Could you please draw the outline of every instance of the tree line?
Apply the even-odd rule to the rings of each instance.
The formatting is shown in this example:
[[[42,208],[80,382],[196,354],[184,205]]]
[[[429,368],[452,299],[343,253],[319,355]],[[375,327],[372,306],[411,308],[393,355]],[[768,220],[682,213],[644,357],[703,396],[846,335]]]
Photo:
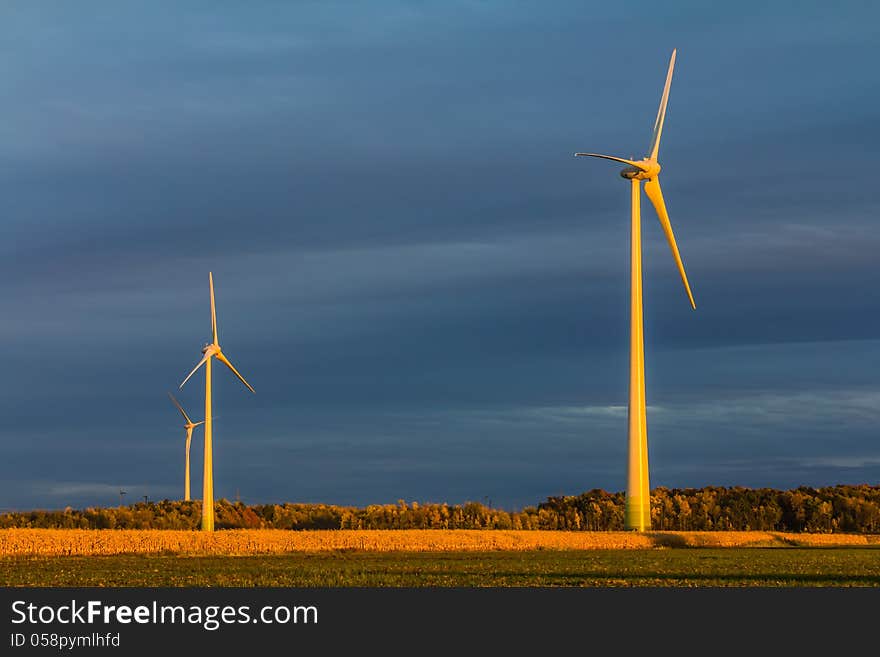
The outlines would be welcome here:
[[[473,501],[458,505],[413,502],[359,507],[318,504],[271,504],[251,505],[219,499],[215,505],[215,527],[221,529],[523,529],[594,531],[624,530],[624,494],[595,489],[576,496],[554,496],[539,504],[514,511],[495,509]],[[657,530],[706,531],[749,530],[832,533],[837,532],[880,533],[880,486],[841,485],[821,488],[802,487],[788,490],[713,487],[680,489],[656,488],[651,495],[652,529]],[[165,529],[195,530],[200,527],[201,503],[166,500],[119,507],[5,512],[0,515],[0,528]]]

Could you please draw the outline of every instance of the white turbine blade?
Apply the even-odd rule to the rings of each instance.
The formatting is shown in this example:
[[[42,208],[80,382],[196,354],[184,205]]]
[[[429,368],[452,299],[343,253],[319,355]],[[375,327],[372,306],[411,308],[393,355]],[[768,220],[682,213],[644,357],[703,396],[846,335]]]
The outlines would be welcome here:
[[[586,156],[600,158],[615,161],[633,166],[643,171],[647,170],[644,166],[637,162],[630,160],[613,156],[591,153],[578,152],[573,155],[578,156]]]
[[[662,131],[664,122],[675,61],[676,55],[676,50],[673,50],[670,61],[667,76],[658,111],[657,117],[655,121],[654,129],[648,157],[655,160],[657,159]]]
[[[687,293],[689,299],[693,309],[696,309],[694,298],[687,277],[667,212],[659,181],[657,178],[646,181],[645,190],[655,209],[668,242]]]
[[[200,367],[207,361],[210,356],[205,355],[202,360],[198,363],[180,385],[179,388],[183,389],[182,388],[185,384]]]
[[[255,394],[255,390],[253,388],[243,377],[236,369],[226,357],[222,352],[217,354],[216,353],[216,357],[228,367],[235,375],[251,392]]]
[[[217,327],[215,303],[213,280],[212,272],[209,272],[210,301],[211,307],[211,314],[212,334],[213,344],[219,344]]]
[[[204,419],[203,421],[197,422],[193,424],[193,428],[194,428],[201,425],[205,423]]]
[[[168,396],[180,412],[184,418],[187,423],[191,423],[190,419],[185,412],[181,405],[172,394],[168,391]]]

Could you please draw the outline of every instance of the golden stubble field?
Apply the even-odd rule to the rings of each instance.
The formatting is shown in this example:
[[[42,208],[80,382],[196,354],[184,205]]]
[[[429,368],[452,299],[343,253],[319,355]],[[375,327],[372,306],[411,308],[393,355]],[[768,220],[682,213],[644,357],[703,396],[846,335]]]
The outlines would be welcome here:
[[[354,551],[390,552],[397,551],[428,552],[627,549],[677,548],[810,547],[880,547],[880,536],[841,534],[803,534],[772,532],[607,532],[528,531],[506,530],[332,530],[310,531],[268,530],[230,530],[205,533],[194,531],[154,530],[100,530],[0,529],[0,557],[141,554],[172,554],[213,556],[279,554],[298,552]]]

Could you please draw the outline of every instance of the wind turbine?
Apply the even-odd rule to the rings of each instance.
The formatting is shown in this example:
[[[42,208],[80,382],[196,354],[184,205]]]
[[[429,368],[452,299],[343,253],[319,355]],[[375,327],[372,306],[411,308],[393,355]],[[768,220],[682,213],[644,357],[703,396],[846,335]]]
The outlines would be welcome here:
[[[169,391],[168,395],[172,402],[177,408],[185,420],[184,428],[186,433],[185,454],[185,501],[190,501],[190,449],[192,434],[195,427],[204,424],[204,420],[199,422],[193,422],[186,413],[179,402],[175,398]]]
[[[622,177],[631,181],[631,305],[630,363],[628,473],[624,527],[641,531],[649,530],[651,525],[645,394],[641,246],[640,197],[641,182],[645,180],[645,192],[655,208],[692,307],[696,309],[695,303],[675,239],[665,204],[658,177],[661,167],[657,159],[675,61],[677,51],[673,50],[654,128],[648,156],[638,161],[594,153],[575,153],[575,155],[601,158],[620,162],[627,165],[620,173]]]
[[[212,393],[211,389],[212,373],[212,359],[216,358],[230,369],[237,378],[253,393],[256,392],[235,368],[221,350],[218,339],[213,280],[213,274],[209,272],[210,301],[211,309],[212,342],[205,345],[202,351],[203,357],[179,386],[181,388],[201,366],[205,365],[205,400],[203,482],[202,522],[201,527],[203,531],[214,531],[214,526],[213,467],[212,460]]]

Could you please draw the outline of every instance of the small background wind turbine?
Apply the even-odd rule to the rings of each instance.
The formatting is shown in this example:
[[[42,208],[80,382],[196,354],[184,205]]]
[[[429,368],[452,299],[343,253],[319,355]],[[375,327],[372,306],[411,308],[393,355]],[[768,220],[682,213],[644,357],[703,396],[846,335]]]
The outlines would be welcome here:
[[[184,426],[186,439],[185,446],[185,501],[190,501],[190,449],[192,436],[194,428],[200,425],[204,424],[204,420],[199,422],[193,422],[186,413],[180,404],[169,391],[168,395],[172,402],[177,408],[185,420]]]
[[[625,514],[625,528],[642,531],[650,529],[650,496],[647,443],[642,295],[640,196],[641,181],[645,181],[645,190],[656,211],[670,248],[692,308],[696,307],[666,208],[658,177],[661,167],[657,160],[676,55],[673,49],[648,154],[643,160],[635,161],[613,156],[591,153],[575,153],[576,156],[588,156],[616,161],[628,165],[619,173],[622,177],[631,181],[631,313],[628,472]]]
[[[203,531],[214,531],[213,468],[212,461],[212,360],[216,358],[230,369],[237,378],[253,393],[256,392],[231,363],[221,350],[218,339],[213,279],[212,273],[209,272],[210,303],[211,307],[212,342],[205,345],[202,351],[203,357],[179,386],[181,388],[201,366],[205,365],[205,399],[203,485],[202,523],[201,527]]]

